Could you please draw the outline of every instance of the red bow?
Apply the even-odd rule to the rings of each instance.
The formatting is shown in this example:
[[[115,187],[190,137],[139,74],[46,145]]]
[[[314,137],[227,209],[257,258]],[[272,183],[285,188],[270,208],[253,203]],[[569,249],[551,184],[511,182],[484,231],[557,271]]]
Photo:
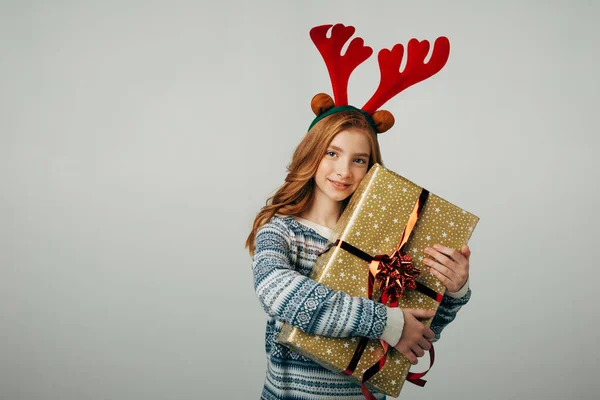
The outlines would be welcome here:
[[[407,254],[402,255],[398,249],[392,256],[386,255],[376,255],[370,264],[369,291],[370,298],[372,295],[372,290],[375,278],[379,278],[380,282],[379,287],[381,294],[381,303],[386,304],[390,299],[390,307],[397,307],[399,298],[403,296],[405,290],[416,290],[416,284],[415,280],[420,274],[420,270],[413,265],[411,256]]]

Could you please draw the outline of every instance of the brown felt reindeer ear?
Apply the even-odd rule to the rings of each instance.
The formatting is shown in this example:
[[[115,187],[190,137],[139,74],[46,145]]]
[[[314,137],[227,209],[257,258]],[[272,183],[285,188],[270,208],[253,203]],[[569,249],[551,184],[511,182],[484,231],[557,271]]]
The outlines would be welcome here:
[[[317,117],[335,106],[333,99],[327,94],[323,93],[318,93],[320,94],[315,95],[311,101],[311,108]]]
[[[390,129],[395,123],[395,119],[391,112],[384,110],[380,110],[375,112],[372,116],[376,129],[379,134],[383,133]]]

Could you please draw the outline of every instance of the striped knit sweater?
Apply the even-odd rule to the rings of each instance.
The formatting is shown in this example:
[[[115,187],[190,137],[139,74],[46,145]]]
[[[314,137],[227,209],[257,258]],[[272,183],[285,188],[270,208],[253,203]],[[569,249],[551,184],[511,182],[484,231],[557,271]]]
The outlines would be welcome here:
[[[258,231],[256,239],[256,249],[252,265],[255,289],[260,302],[269,317],[266,326],[265,344],[267,356],[267,370],[261,400],[275,400],[364,399],[359,386],[341,375],[331,372],[312,361],[276,342],[284,321],[306,332],[324,336],[381,338],[385,330],[389,309],[384,305],[365,298],[352,297],[342,292],[335,291],[309,278],[314,263],[327,244],[328,229],[307,221],[289,216],[276,216]],[[445,294],[430,327],[436,334],[434,341],[439,339],[442,329],[452,321],[461,307],[469,301],[471,291],[466,284],[458,298]],[[386,399],[385,394],[375,393],[377,399]]]

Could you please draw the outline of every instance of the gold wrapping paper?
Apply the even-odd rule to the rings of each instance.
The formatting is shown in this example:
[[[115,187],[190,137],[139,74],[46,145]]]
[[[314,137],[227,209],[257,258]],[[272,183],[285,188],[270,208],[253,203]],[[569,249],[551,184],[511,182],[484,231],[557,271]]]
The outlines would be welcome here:
[[[401,176],[375,163],[363,179],[340,218],[328,242],[333,243],[338,239],[345,241],[373,256],[377,254],[391,254],[396,248],[409,217],[421,192],[422,188]],[[412,256],[414,266],[422,271],[417,281],[441,294],[446,290],[443,284],[429,272],[424,272],[425,247],[438,243],[458,250],[468,242],[479,218],[439,197],[431,192],[407,244],[407,252]],[[358,344],[359,338],[336,338],[310,335],[285,323],[277,341],[333,371],[341,373],[347,368]],[[343,291],[353,296],[367,297],[368,277],[368,263],[338,247],[332,247],[317,259],[310,277],[336,290]],[[399,395],[411,365],[405,356],[390,347],[384,368],[366,382],[370,388],[394,397]],[[379,340],[370,340],[351,379],[361,384],[363,372],[380,359],[384,351]],[[437,310],[439,303],[417,290],[405,291],[399,302],[399,307]],[[425,370],[428,360],[419,363],[419,371]],[[432,318],[423,322],[429,327]]]

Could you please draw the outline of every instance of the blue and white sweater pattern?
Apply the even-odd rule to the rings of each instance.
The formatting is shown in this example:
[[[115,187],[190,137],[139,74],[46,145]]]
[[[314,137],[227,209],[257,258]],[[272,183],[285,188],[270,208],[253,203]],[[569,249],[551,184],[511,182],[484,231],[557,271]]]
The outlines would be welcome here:
[[[343,376],[329,371],[310,360],[276,342],[284,321],[308,333],[336,337],[366,337],[376,339],[381,338],[386,325],[387,309],[385,305],[363,298],[350,296],[343,292],[333,290],[309,278],[313,266],[319,254],[325,249],[328,240],[313,229],[300,223],[290,216],[285,217],[275,216],[257,232],[256,249],[252,265],[255,289],[260,302],[269,317],[266,330],[267,373],[261,399],[277,399],[309,400],[324,399],[364,399],[359,386]],[[463,297],[455,298],[445,295],[430,326],[438,340],[444,327],[454,319],[459,309],[468,302],[471,294],[470,288]],[[378,399],[386,399],[384,394],[375,394]]]

